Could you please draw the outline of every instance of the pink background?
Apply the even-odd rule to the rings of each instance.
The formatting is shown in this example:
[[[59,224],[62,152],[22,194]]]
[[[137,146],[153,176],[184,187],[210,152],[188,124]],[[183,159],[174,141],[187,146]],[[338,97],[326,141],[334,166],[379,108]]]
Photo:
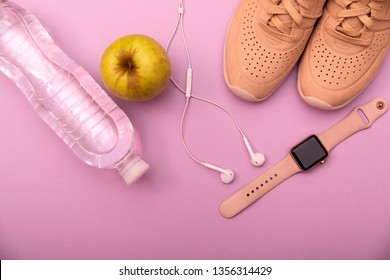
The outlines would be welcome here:
[[[250,140],[254,150],[263,152],[267,158],[265,165],[259,168],[252,167],[239,134],[227,115],[211,106],[192,100],[185,130],[187,142],[194,154],[204,161],[236,171],[236,180],[230,185],[222,185],[218,174],[195,163],[187,156],[180,142],[179,125],[185,97],[171,85],[158,99],[137,105],[113,98],[130,118],[142,137],[145,159],[152,167],[141,180],[128,188],[115,170],[100,170],[86,165],[75,156],[37,115],[20,91],[1,74],[0,115],[0,259],[390,259],[390,147],[390,115],[385,115],[370,129],[359,133],[334,149],[326,164],[306,174],[299,174],[286,181],[234,219],[228,220],[219,216],[219,205],[224,199],[282,159],[292,146],[310,134],[322,132],[348,114],[352,108],[380,95],[390,98],[389,89],[390,59],[389,55],[376,78],[360,97],[343,109],[330,112],[314,109],[300,99],[296,85],[297,71],[296,67],[275,94],[265,102],[254,104],[245,102],[231,94],[223,80],[222,59],[224,39],[229,21],[239,1],[208,0],[204,1],[185,1],[186,15],[184,21],[194,69],[194,94],[219,102],[233,112]],[[149,35],[165,46],[176,21],[177,0],[109,1],[79,0],[18,0],[18,4],[30,10],[38,17],[61,48],[81,65],[102,85],[99,69],[101,55],[111,42],[127,34],[140,33]],[[173,68],[173,75],[182,85],[187,64],[179,35],[169,54]]]

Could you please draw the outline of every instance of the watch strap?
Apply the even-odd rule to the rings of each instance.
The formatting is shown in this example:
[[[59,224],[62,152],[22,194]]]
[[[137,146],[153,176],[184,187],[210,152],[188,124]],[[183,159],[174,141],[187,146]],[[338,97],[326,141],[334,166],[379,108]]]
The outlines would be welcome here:
[[[223,217],[227,218],[231,218],[233,217],[271,190],[289,177],[298,172],[301,171],[297,164],[295,162],[291,155],[288,155],[282,160],[266,172],[245,186],[227,199],[221,204],[220,208],[220,212]]]
[[[355,133],[361,130],[368,128],[381,116],[388,110],[388,102],[384,98],[378,97],[367,103],[363,105],[356,107],[349,115],[339,122],[325,131],[318,135],[318,137],[323,145],[327,150],[328,152],[332,149],[338,144]]]
[[[262,175],[258,177],[228,198],[220,205],[220,212],[224,218],[232,218],[289,177],[301,171],[291,154],[290,154]],[[322,144],[328,152],[338,144],[350,136],[359,131],[368,128],[381,116],[388,110],[388,103],[384,98],[378,97],[367,103],[357,107],[345,118],[336,124],[320,134],[318,136]]]

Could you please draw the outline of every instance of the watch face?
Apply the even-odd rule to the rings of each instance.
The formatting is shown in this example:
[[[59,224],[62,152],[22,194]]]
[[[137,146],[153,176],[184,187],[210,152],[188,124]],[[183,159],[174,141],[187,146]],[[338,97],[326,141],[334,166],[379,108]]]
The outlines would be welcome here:
[[[318,136],[312,135],[293,148],[291,151],[292,155],[301,168],[302,170],[306,171],[322,161],[328,156],[328,152],[317,137]]]

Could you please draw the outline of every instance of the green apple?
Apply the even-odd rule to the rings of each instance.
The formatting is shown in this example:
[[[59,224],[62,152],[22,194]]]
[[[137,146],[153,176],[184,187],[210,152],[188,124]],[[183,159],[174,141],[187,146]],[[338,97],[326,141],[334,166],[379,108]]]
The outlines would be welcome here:
[[[171,65],[168,57],[165,51],[159,43],[150,37],[145,35],[136,34],[122,37],[111,44],[105,51],[101,59],[100,70],[103,82],[110,92],[123,99],[130,101],[145,101],[153,99],[162,93],[167,86],[169,82],[171,74]]]

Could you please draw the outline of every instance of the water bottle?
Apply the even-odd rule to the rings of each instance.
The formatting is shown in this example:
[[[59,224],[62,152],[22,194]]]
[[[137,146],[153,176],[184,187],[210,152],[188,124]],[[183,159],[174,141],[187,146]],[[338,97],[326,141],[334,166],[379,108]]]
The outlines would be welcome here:
[[[108,168],[117,169],[126,182],[130,184],[142,176],[149,166],[139,155],[139,147],[132,124],[126,115],[101,88],[86,71],[67,56],[55,43],[36,17],[11,1],[0,0],[0,70],[15,83],[24,94],[39,115],[56,133],[77,156],[87,164],[100,168]]]

